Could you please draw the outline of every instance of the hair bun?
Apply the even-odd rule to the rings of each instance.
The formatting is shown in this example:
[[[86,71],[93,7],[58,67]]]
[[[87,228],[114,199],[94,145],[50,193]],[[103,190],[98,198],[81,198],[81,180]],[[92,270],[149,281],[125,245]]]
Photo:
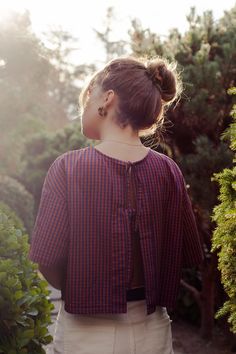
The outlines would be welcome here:
[[[149,79],[151,79],[153,83],[160,92],[163,101],[169,102],[175,99],[177,94],[177,74],[175,70],[176,68],[176,64],[170,63],[165,59],[161,58],[156,58],[148,61],[146,68]]]
[[[160,84],[162,84],[163,78],[163,72],[165,69],[165,65],[155,65],[157,64],[152,62],[148,65],[147,70],[150,79],[155,82],[155,81],[159,83]]]

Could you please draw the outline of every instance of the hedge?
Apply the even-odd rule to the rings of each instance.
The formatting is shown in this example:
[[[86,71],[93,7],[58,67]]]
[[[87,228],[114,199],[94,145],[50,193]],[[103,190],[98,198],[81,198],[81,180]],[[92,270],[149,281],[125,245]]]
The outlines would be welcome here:
[[[49,291],[47,288],[47,282],[39,277],[38,272],[37,265],[30,261],[28,257],[29,248],[28,235],[14,225],[13,218],[0,210],[0,334],[0,353],[9,354],[21,354],[25,353],[36,354],[46,353],[42,346],[49,344],[52,340],[52,336],[49,334],[48,327],[52,322],[51,319],[51,312],[54,307],[49,298]]]
[[[0,175],[0,200],[10,207],[15,213],[23,222],[28,234],[32,234],[31,233],[33,227],[34,217],[34,199],[32,195],[27,191],[23,185],[16,180],[11,177],[4,175]]]

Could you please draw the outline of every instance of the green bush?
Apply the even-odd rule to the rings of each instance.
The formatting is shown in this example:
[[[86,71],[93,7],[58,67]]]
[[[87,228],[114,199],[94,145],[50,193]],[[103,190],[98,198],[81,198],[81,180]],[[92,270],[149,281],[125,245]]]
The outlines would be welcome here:
[[[34,200],[32,195],[27,191],[23,185],[16,180],[8,176],[0,175],[0,200],[10,207],[15,213],[23,222],[26,229],[30,235],[33,227],[34,217]]]
[[[217,226],[213,233],[212,251],[217,250],[219,258],[218,268],[221,273],[221,280],[228,297],[227,301],[223,305],[223,307],[218,310],[215,316],[217,318],[227,314],[229,314],[228,321],[231,325],[230,329],[234,333],[236,333],[236,165],[231,169],[225,169],[220,173],[214,174],[213,180],[218,182],[220,186],[220,194],[219,196],[220,204],[214,207],[212,219],[217,223]],[[231,113],[233,117],[234,121],[222,136],[230,139],[230,148],[234,151],[236,151],[236,105],[234,105]],[[236,94],[236,88],[231,89],[228,93]],[[232,162],[236,163],[236,155]]]
[[[15,228],[20,229],[23,231],[21,232],[26,232],[26,230],[22,221],[8,205],[1,201],[0,202],[0,211],[8,216],[10,220],[11,220],[15,227]]]
[[[12,218],[0,210],[0,334],[0,353],[9,354],[22,354],[24,353],[37,354],[45,353],[43,346],[51,342],[52,338],[48,331],[48,327],[51,323],[51,311],[54,307],[50,301],[48,296],[50,292],[47,288],[47,282],[40,279],[37,269],[37,265],[30,261],[28,257],[29,247],[27,235],[22,233],[21,229],[15,227]]]

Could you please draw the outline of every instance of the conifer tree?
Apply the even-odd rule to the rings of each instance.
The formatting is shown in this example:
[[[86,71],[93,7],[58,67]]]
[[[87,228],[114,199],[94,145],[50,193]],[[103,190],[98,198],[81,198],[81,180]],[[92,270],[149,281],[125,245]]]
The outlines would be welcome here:
[[[235,152],[233,161],[234,165],[232,169],[227,168],[213,176],[212,180],[216,181],[220,184],[219,204],[214,207],[212,218],[216,223],[217,225],[213,233],[212,244],[212,252],[217,250],[218,258],[218,268],[221,273],[221,280],[228,298],[223,305],[217,312],[215,316],[217,318],[227,314],[229,315],[228,320],[231,326],[230,328],[233,333],[236,333],[236,164],[235,166],[236,158],[236,104],[234,104],[231,113],[233,121],[222,136],[223,139],[227,138],[230,139],[230,148]],[[231,94],[236,94],[236,87],[227,90]]]

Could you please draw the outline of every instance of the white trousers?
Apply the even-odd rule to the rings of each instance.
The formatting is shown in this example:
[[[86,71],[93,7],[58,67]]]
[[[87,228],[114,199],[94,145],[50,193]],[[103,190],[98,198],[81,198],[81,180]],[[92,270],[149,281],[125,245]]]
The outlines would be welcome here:
[[[67,313],[64,309],[64,302],[62,301],[58,315],[56,325],[53,350],[54,354],[174,354],[172,346],[172,337],[171,322],[170,318],[165,307],[157,307],[156,311],[150,315],[146,315],[146,304],[145,300],[127,302],[127,313],[115,314],[78,315]]]

